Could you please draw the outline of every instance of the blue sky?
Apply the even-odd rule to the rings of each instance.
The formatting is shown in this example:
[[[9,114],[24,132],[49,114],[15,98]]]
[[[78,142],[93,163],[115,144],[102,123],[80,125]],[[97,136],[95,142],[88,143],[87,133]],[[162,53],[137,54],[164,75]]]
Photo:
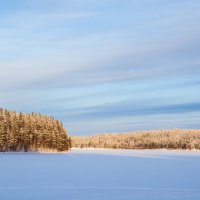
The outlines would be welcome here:
[[[200,4],[199,0],[101,0],[1,0],[0,11],[0,106],[13,110],[27,112],[37,112],[54,116],[63,122],[71,135],[81,135],[105,132],[122,132],[138,130],[184,128],[200,128],[200,28],[199,24],[200,18]]]

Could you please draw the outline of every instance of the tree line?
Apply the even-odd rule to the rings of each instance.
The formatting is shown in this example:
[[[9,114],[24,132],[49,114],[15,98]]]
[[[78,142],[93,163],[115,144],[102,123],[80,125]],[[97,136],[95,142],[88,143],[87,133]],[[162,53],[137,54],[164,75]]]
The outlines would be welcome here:
[[[151,131],[133,132],[117,134],[103,134],[85,137],[72,137],[72,146],[78,148],[97,148],[130,149],[200,149],[200,130],[159,130],[157,131]]]
[[[65,151],[71,148],[71,139],[68,135],[62,123],[52,117],[34,113],[29,114],[25,114],[21,112],[17,113],[14,111],[9,111],[5,109],[1,108],[0,111],[0,152],[11,151]]]
[[[200,130],[168,130],[146,131],[124,133],[112,134],[102,134],[84,137],[69,137],[67,132],[62,123],[52,117],[35,113],[25,114],[21,112],[19,113],[0,108],[0,152],[11,151],[64,151],[68,150],[72,147],[81,148],[102,148],[125,149],[200,149]]]

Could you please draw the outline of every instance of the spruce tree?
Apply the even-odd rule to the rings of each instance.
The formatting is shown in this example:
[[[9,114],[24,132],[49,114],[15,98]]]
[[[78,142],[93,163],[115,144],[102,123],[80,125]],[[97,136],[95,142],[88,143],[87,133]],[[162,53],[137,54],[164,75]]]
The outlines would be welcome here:
[[[18,115],[16,112],[12,112],[5,109],[0,109],[0,151],[40,151],[47,150],[64,151],[68,150],[71,146],[69,145],[70,139],[67,133],[61,122],[60,122],[52,117],[45,116],[40,114],[30,113],[32,114],[25,114],[21,112]]]

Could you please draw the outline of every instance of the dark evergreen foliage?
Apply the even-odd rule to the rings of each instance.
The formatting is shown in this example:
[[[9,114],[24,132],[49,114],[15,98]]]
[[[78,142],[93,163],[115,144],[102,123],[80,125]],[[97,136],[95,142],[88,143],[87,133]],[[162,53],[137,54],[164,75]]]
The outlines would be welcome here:
[[[60,122],[52,117],[42,115],[33,113],[29,114],[18,113],[6,110],[7,109],[0,109],[0,152],[11,151],[65,151],[71,148],[71,140],[61,122]]]

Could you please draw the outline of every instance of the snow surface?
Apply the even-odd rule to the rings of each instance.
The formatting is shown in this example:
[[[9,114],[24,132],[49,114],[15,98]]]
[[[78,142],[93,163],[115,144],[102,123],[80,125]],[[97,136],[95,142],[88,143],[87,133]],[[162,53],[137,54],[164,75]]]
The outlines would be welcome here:
[[[167,200],[171,199],[180,200],[200,200],[200,151],[174,151],[152,150],[113,150],[73,149],[72,151],[65,153],[0,153],[0,200],[68,200],[135,200]]]

